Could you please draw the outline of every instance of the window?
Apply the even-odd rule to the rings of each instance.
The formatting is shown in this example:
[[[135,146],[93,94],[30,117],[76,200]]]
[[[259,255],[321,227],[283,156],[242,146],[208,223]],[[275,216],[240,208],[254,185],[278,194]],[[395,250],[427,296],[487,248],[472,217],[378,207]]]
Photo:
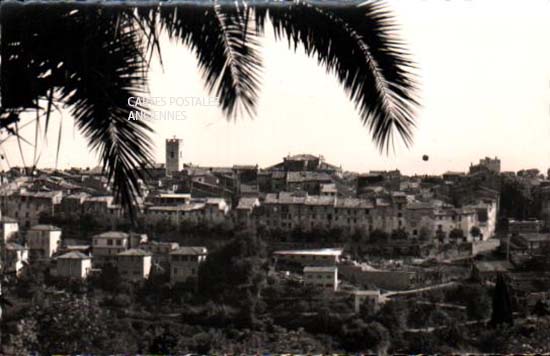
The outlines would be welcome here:
[[[122,241],[121,240],[117,240],[116,243],[117,246],[121,246],[122,245]]]
[[[113,244],[113,240],[109,239],[107,239],[107,244],[108,246],[112,246]]]

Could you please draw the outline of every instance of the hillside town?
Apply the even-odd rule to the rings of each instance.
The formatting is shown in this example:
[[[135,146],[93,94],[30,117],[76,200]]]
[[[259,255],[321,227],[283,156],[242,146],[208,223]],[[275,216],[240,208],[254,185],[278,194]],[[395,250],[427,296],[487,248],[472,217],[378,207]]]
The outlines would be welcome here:
[[[438,176],[419,175],[405,176],[399,170],[352,173],[318,155],[304,154],[288,155],[267,168],[252,164],[227,167],[209,167],[186,164],[183,139],[166,139],[166,161],[145,173],[134,221],[114,199],[108,178],[97,168],[74,168],[61,170],[14,167],[0,174],[0,243],[2,262],[2,292],[8,303],[3,308],[5,341],[15,342],[25,308],[48,299],[71,298],[72,293],[106,301],[134,325],[149,312],[168,323],[175,314],[189,324],[209,325],[203,344],[197,343],[194,331],[187,342],[168,340],[163,335],[170,327],[152,332],[151,343],[134,352],[191,352],[213,352],[234,344],[235,350],[254,352],[276,347],[257,335],[250,341],[255,331],[277,328],[289,352],[360,351],[426,352],[425,345],[414,344],[420,335],[427,340],[451,322],[464,334],[453,350],[495,351],[479,339],[466,335],[491,319],[490,292],[504,283],[510,295],[513,318],[527,322],[547,309],[550,298],[550,178],[534,169],[503,173],[499,158],[483,158],[463,172],[446,172]],[[213,326],[189,311],[188,304],[215,314],[217,309],[204,305],[205,295],[231,309],[246,310],[248,336],[240,339],[224,334],[218,346],[212,339]],[[308,322],[277,322],[284,315],[269,297],[270,293],[292,298],[292,304],[310,303],[297,312]],[[405,302],[410,319],[399,324],[388,316]],[[247,292],[237,297],[230,293],[232,278],[242,284]],[[122,306],[137,305],[142,296],[155,305],[135,310]],[[231,305],[232,297],[248,300],[255,308]],[[538,352],[543,346],[526,342],[520,352]],[[355,336],[373,329],[379,330],[361,342]],[[330,331],[335,314],[344,331]],[[339,335],[334,342],[316,336],[320,335]],[[420,318],[412,316],[413,311],[426,313]],[[262,313],[258,303],[270,305]],[[242,275],[221,277],[230,271]],[[224,322],[232,319],[226,308]],[[325,329],[317,329],[321,317]],[[339,304],[345,312],[332,310]],[[213,265],[223,260],[228,266]]]

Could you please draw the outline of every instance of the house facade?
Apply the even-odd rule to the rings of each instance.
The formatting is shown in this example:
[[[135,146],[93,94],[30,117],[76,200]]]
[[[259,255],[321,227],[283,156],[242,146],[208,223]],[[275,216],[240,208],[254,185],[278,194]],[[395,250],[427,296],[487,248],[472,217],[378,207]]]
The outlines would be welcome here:
[[[61,244],[61,238],[62,232],[60,228],[52,225],[35,225],[27,231],[26,239],[28,247],[30,251],[30,259],[49,259],[59,248]]]
[[[132,281],[140,281],[148,278],[151,272],[152,262],[152,255],[147,251],[140,249],[131,249],[121,252],[117,256],[117,267],[119,275],[124,279]]]
[[[180,247],[180,248],[170,253],[170,279],[171,283],[183,282],[192,277],[197,277],[198,273],[199,265],[206,260],[207,254],[208,252],[206,247]]]
[[[56,276],[61,277],[67,278],[82,279],[86,279],[90,273],[92,268],[92,258],[88,255],[77,251],[73,251],[64,254],[58,257],[56,263]]]
[[[303,270],[304,281],[305,285],[310,285],[318,287],[332,291],[337,291],[339,282],[338,277],[338,268],[335,266],[306,266]]]
[[[115,266],[117,261],[117,255],[129,248],[129,236],[127,233],[115,231],[110,231],[92,237],[92,245],[93,261],[94,267],[100,267],[109,264]]]

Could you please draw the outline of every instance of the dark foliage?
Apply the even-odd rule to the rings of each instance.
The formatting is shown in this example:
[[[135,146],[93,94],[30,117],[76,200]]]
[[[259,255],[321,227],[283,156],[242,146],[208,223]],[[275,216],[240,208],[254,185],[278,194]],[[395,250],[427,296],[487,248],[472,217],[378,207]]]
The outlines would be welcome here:
[[[491,316],[490,325],[494,327],[501,324],[513,324],[512,307],[507,285],[501,273],[497,277],[495,288],[493,293],[492,312]]]

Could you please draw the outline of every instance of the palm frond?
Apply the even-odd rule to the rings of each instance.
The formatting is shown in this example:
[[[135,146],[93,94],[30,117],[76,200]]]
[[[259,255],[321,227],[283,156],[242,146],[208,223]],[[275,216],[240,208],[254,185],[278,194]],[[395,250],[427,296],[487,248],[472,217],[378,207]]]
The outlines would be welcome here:
[[[262,62],[259,53],[259,41],[253,19],[246,14],[251,10],[239,2],[232,4],[213,2],[190,5],[181,4],[161,7],[160,18],[163,27],[172,39],[177,39],[192,49],[195,53],[209,93],[218,97],[221,108],[228,117],[234,117],[243,111],[250,115],[255,114],[260,85],[260,78],[262,67]]]
[[[381,151],[388,150],[393,141],[394,129],[398,132],[407,146],[412,142],[412,129],[414,125],[414,109],[418,103],[416,97],[416,79],[413,73],[414,64],[410,59],[403,43],[397,39],[397,28],[390,13],[383,1],[372,1],[351,6],[349,2],[332,3],[298,0],[287,5],[270,7],[267,16],[273,24],[277,39],[285,37],[295,51],[301,43],[309,56],[316,57],[319,63],[325,66],[328,71],[335,74],[358,109],[364,124],[369,128],[374,141]]]
[[[16,62],[2,61],[2,75],[12,67],[23,67],[29,70],[35,83],[21,85],[26,90],[19,90],[18,101],[8,101],[2,96],[3,106],[28,107],[28,100],[21,100],[20,96],[48,100],[48,113],[54,104],[53,91],[57,92],[56,101],[68,106],[77,127],[88,141],[90,147],[99,154],[105,171],[113,185],[115,199],[127,209],[131,217],[135,217],[135,201],[140,192],[141,169],[152,166],[151,144],[148,134],[151,130],[146,121],[128,121],[130,113],[136,109],[128,105],[128,97],[146,94],[146,65],[143,59],[142,41],[132,19],[119,7],[78,6],[65,4],[50,5],[46,8],[39,5],[30,4],[23,6],[17,5],[3,6],[2,31],[11,35],[7,42],[4,36],[1,44],[16,55],[7,56],[8,52],[2,54],[3,59],[12,59]],[[10,74],[1,79],[2,88],[10,88],[14,84]],[[20,21],[25,23],[25,31],[20,33],[15,26]],[[148,112],[146,107],[142,107],[141,111]]]
[[[135,121],[129,120],[130,113],[136,110],[128,104],[128,97],[146,95],[146,64],[141,58],[142,51],[139,33],[130,22],[117,26],[112,25],[129,20],[114,10],[104,9],[103,14],[92,11],[74,20],[82,35],[90,37],[85,48],[81,50],[86,59],[85,63],[73,61],[67,64],[68,71],[76,74],[77,79],[70,85],[65,85],[61,90],[63,101],[71,107],[71,112],[79,129],[88,140],[91,148],[99,153],[104,169],[113,185],[115,200],[128,208],[131,217],[135,217],[135,207],[136,197],[141,194],[139,181],[142,171],[135,168],[148,168],[152,166],[151,144],[148,134],[151,130],[147,123],[141,120]],[[147,113],[147,107],[140,107],[141,111]],[[94,31],[88,26],[100,27]],[[94,17],[88,25],[89,17]]]

